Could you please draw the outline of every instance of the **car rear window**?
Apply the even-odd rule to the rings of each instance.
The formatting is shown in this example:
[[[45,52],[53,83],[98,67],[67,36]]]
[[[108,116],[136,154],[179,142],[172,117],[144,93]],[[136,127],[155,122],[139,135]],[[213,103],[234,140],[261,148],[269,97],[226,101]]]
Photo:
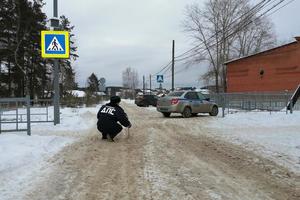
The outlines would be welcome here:
[[[169,96],[178,97],[182,95],[184,92],[172,92],[167,95]]]

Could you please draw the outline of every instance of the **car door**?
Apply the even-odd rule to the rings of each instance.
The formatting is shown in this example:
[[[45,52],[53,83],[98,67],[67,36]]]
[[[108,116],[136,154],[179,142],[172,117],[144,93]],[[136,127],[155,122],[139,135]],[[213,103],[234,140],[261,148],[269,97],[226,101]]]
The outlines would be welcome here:
[[[189,106],[190,104],[192,111],[192,113],[198,113],[200,111],[201,107],[201,102],[199,98],[199,97],[196,92],[187,92],[185,96],[185,97],[188,102],[187,102]]]
[[[208,101],[207,101],[205,96],[200,92],[197,92],[197,94],[201,103],[201,105],[199,107],[199,112],[204,113],[210,112],[210,105]]]

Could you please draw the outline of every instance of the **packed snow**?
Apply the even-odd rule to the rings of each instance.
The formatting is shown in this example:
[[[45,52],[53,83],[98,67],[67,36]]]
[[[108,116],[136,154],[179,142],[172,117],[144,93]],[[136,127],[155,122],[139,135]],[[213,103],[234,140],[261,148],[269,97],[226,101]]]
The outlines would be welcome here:
[[[27,136],[26,132],[0,133],[0,199],[13,199],[24,186],[25,188],[30,177],[44,165],[46,161],[64,147],[84,136],[95,126],[96,121],[95,117],[100,105],[96,107],[86,108],[61,108],[61,124],[54,126],[53,123],[36,123],[32,125],[32,136]],[[300,173],[300,112],[295,110],[293,114],[282,112],[239,112],[228,114],[223,118],[220,113],[218,117],[209,117],[209,121],[204,128],[211,130],[206,135],[217,137],[242,146],[258,154],[271,159],[278,163],[287,167],[295,172]],[[157,112],[155,107],[144,108],[148,112]],[[49,107],[50,114],[49,119],[53,119],[53,108]],[[121,100],[128,104],[134,104],[133,100]],[[194,132],[190,134],[197,134],[197,126]],[[31,112],[41,112],[41,110],[34,110]]]
[[[237,112],[228,114],[223,118],[220,116],[213,118],[206,126],[214,130],[209,133],[213,135],[240,145],[265,157],[273,160],[279,164],[284,166],[296,172],[300,173],[300,112],[295,110],[292,114],[284,112]]]
[[[225,117],[222,117],[222,109],[219,109],[219,115],[216,117],[210,117],[205,127],[195,127],[195,132],[190,133],[196,135],[200,132],[199,129],[206,128],[210,130],[207,134],[208,136],[215,137],[237,144],[266,158],[270,159],[279,164],[295,172],[300,174],[300,111],[294,111],[292,114],[283,110],[280,112],[276,112],[256,111],[248,112],[236,110],[230,110],[225,112]],[[148,107],[147,110],[154,112],[156,112],[156,107]],[[129,103],[134,103],[131,101],[126,101]]]

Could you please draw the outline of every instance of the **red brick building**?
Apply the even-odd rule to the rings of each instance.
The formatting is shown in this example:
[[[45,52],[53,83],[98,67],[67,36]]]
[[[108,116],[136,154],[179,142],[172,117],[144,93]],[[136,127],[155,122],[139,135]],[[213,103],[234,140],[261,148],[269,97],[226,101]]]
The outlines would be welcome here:
[[[242,58],[226,62],[227,68],[227,92],[258,92],[281,91],[289,90],[290,91],[294,91],[300,83],[300,37],[296,37],[294,42],[271,49],[252,55]]]

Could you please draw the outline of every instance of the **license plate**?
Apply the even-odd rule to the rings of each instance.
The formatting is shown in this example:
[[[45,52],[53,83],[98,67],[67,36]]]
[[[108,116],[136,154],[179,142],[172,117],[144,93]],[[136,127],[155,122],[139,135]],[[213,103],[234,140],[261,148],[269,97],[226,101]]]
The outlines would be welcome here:
[[[166,108],[160,108],[160,111],[168,111],[168,109]]]

